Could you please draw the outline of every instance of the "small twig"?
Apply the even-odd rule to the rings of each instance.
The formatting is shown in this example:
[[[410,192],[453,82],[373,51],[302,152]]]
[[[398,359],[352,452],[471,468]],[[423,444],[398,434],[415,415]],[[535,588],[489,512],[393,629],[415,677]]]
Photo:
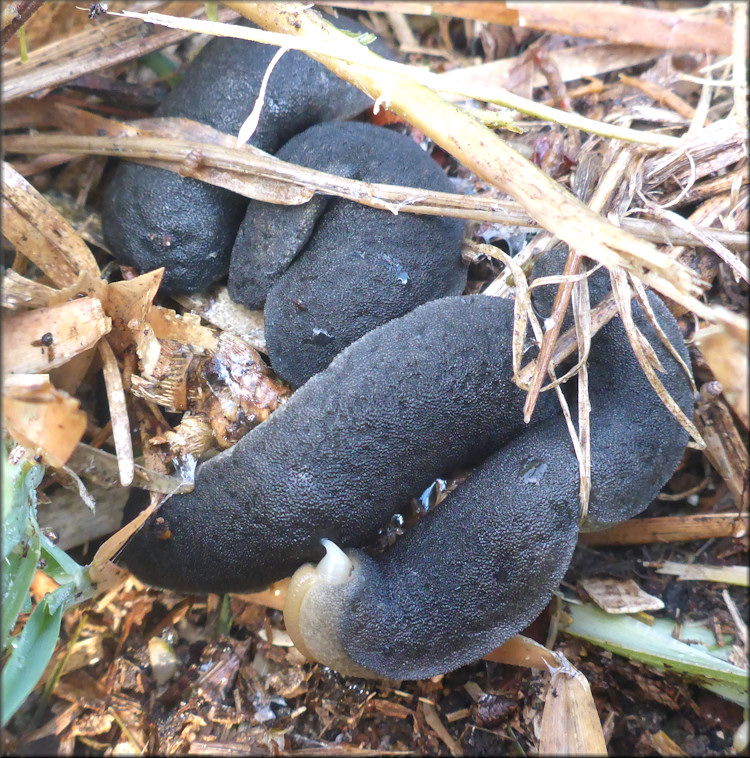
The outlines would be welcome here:
[[[129,486],[134,480],[134,464],[132,442],[130,434],[130,426],[121,376],[115,355],[106,339],[100,339],[97,345],[103,364],[103,370],[112,423],[112,432],[114,439],[120,474],[120,481],[122,486]]]
[[[713,538],[725,538],[746,539],[748,532],[748,513],[736,513],[685,515],[654,518],[636,518],[606,530],[581,534],[579,538],[579,543],[591,546],[645,544],[705,540]]]
[[[693,224],[687,219],[671,211],[663,209],[654,203],[648,202],[647,209],[659,218],[669,222],[717,254],[731,269],[737,277],[741,278],[746,282],[750,282],[750,269],[735,255],[709,233],[703,230]]]
[[[622,83],[640,90],[659,103],[666,105],[680,115],[688,119],[692,119],[695,114],[695,109],[678,96],[673,91],[654,82],[641,78],[620,74],[620,79]]]
[[[3,23],[1,47],[5,47],[8,42],[18,31],[44,3],[43,0],[21,0],[17,2],[8,3],[2,12],[3,16]]]

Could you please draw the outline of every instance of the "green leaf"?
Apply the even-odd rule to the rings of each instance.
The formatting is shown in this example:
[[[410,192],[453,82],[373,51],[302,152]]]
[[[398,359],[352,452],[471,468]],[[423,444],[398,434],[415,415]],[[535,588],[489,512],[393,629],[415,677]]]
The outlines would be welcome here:
[[[10,463],[6,454],[3,460],[2,536],[2,558],[7,557],[11,551],[25,539],[29,539],[36,528],[36,488],[44,476],[44,467],[24,460],[19,463]]]
[[[218,22],[218,2],[206,2],[205,5],[206,17],[208,21]]]
[[[41,555],[45,562],[44,572],[60,584],[71,582],[80,582],[85,568],[79,564],[74,560],[63,550],[50,541],[46,536],[42,535],[41,540]]]
[[[61,606],[53,613],[49,613],[48,596],[39,603],[30,617],[20,635],[11,642],[12,651],[3,669],[0,690],[1,695],[0,706],[0,722],[3,727],[32,691],[42,675],[54,651],[58,639],[63,610]]]
[[[2,604],[0,608],[0,640],[2,644],[1,650],[5,650],[11,632],[28,596],[29,590],[36,571],[40,554],[40,540],[38,534],[34,534],[26,548],[26,552],[13,552],[3,560],[2,583]]]
[[[566,606],[566,611],[572,618],[572,622],[563,628],[568,634],[585,639],[604,648],[633,660],[642,662],[659,670],[668,670],[690,677],[702,685],[733,701],[747,702],[748,692],[748,672],[711,654],[703,645],[688,644],[675,639],[670,635],[674,624],[660,623],[650,626],[630,616],[614,615],[588,604],[572,605]]]
[[[367,46],[373,43],[377,38],[375,34],[368,32],[363,33],[354,31],[350,31],[339,29],[338,31],[349,37],[356,39],[361,44]]]

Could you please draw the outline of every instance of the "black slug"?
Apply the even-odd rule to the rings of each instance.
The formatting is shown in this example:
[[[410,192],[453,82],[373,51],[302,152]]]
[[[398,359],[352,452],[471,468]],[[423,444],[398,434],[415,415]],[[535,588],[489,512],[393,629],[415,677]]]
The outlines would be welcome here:
[[[442,673],[475,660],[526,626],[545,606],[569,564],[578,533],[578,465],[555,397],[545,392],[532,425],[522,424],[523,393],[511,382],[510,347],[513,303],[480,295],[435,300],[366,334],[338,355],[327,368],[313,377],[280,409],[232,448],[198,467],[194,492],[169,499],[159,511],[172,536],[161,540],[152,519],[123,551],[124,562],[143,581],[185,592],[252,591],[263,587],[324,554],[324,539],[331,553],[318,566],[304,565],[292,579],[285,614],[289,631],[300,650],[344,673],[412,679]],[[631,351],[619,317],[603,328],[594,339],[590,361],[592,481],[588,526],[597,528],[626,518],[644,509],[675,470],[688,437],[650,387]],[[368,544],[388,517],[440,475],[479,463],[479,467],[448,498],[380,556],[372,557],[355,548]],[[690,381],[634,304],[634,318],[666,369],[661,380],[686,414],[691,415],[693,398]],[[649,299],[663,331],[687,363],[687,354],[676,322],[655,295]],[[134,496],[125,515],[131,519],[144,504],[144,496]],[[592,283],[596,300],[605,287]]]
[[[377,210],[348,200],[317,196],[302,206],[283,206],[251,201],[233,249],[229,278],[229,292],[233,299],[250,307],[261,307],[265,300],[265,335],[272,366],[281,377],[297,387],[328,365],[336,354],[374,327],[402,315],[426,301],[463,292],[467,274],[460,257],[464,222],[456,219]],[[452,183],[438,166],[412,139],[387,129],[360,123],[326,123],[317,125],[288,141],[276,155],[290,162],[368,182],[396,184],[451,193]]]
[[[202,290],[226,274],[234,239],[245,212],[248,200],[231,192],[169,171],[122,161],[102,198],[102,221],[105,240],[117,259],[143,272],[165,266],[162,288],[164,292],[190,292]],[[189,118],[235,135],[253,108],[264,75],[277,47],[219,36],[211,40],[191,64],[185,75],[156,111],[156,116]],[[365,110],[372,100],[300,51],[289,50],[282,56],[269,78],[264,107],[250,143],[272,154],[289,139],[317,122],[350,118]],[[369,30],[342,16],[334,21],[339,28],[363,34]],[[391,58],[394,54],[378,39],[371,45],[378,54]]]

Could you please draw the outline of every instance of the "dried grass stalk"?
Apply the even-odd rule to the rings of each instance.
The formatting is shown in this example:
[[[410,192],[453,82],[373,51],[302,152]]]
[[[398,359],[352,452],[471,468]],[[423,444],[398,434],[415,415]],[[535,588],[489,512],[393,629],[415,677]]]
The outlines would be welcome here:
[[[109,18],[99,21],[88,29],[63,40],[57,39],[49,44],[29,52],[28,61],[24,63],[19,57],[3,64],[2,101],[7,102],[40,90],[54,87],[64,82],[105,67],[117,65],[178,42],[190,34],[179,30],[162,29],[150,34],[134,33],[132,22],[119,18]],[[179,15],[189,15],[196,12],[196,4],[192,2],[173,2],[165,4],[162,10]],[[219,11],[219,20],[228,21],[236,17],[235,13],[222,7]]]
[[[432,12],[545,31],[554,33],[614,42],[644,45],[660,49],[702,53],[708,51],[724,55],[729,54],[732,48],[731,27],[724,22],[707,17],[688,17],[665,10],[590,2],[512,2],[496,3],[472,2],[438,2],[431,4]]]
[[[114,352],[107,341],[103,339],[97,345],[102,360],[104,376],[112,425],[112,434],[114,439],[120,475],[120,483],[125,487],[132,483],[134,476],[134,464],[132,442],[130,434],[130,427],[121,375]]]
[[[91,251],[66,220],[10,165],[3,163],[3,233],[13,243],[17,250],[31,260],[48,275],[53,282],[61,286],[73,285],[79,272],[86,272],[95,277],[99,276],[98,266]]]

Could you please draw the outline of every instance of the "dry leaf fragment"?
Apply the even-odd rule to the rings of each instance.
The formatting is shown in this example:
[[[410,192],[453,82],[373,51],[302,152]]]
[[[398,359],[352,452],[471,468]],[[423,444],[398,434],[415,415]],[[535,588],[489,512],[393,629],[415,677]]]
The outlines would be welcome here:
[[[748,333],[728,326],[722,327],[717,326],[700,329],[694,337],[716,378],[721,384],[724,396],[740,419],[747,430],[750,425],[750,413],[748,397]]]
[[[81,410],[79,401],[52,386],[47,375],[22,375],[9,375],[4,380],[3,422],[6,429],[18,443],[40,455],[45,463],[58,469],[66,464],[85,431],[87,422],[86,414]]]
[[[75,356],[94,346],[111,328],[111,321],[105,314],[100,301],[95,298],[85,297],[47,308],[12,314],[3,318],[3,333],[2,358],[4,370],[10,373],[32,373],[45,371],[63,364]]]
[[[106,311],[112,319],[114,327],[110,342],[115,353],[119,355],[131,344],[135,344],[137,352],[141,361],[144,373],[150,373],[158,360],[161,348],[148,322],[148,315],[163,275],[163,267],[129,280],[109,284],[105,306]]]
[[[589,684],[584,676],[564,659],[564,665],[554,672],[548,686],[542,718],[539,755],[607,755],[607,749],[599,717]]]
[[[201,325],[199,316],[192,313],[184,313],[180,315],[173,310],[159,306],[152,306],[148,314],[147,320],[155,335],[161,340],[172,340],[179,343],[211,351],[217,349],[218,344],[216,332],[210,328]]]
[[[664,608],[664,604],[662,600],[645,592],[631,579],[623,580],[606,577],[591,577],[580,580],[580,584],[596,604],[608,613],[617,614],[637,613],[643,611],[660,610]]]

